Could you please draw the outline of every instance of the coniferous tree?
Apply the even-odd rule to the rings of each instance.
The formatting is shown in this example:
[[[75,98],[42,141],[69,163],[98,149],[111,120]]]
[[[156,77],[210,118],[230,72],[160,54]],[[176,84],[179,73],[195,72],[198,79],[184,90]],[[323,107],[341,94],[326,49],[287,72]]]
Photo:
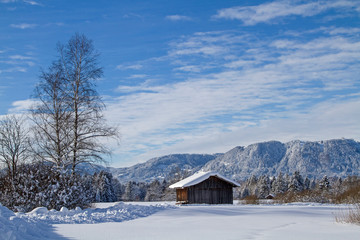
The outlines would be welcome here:
[[[269,177],[265,175],[266,176],[261,176],[258,181],[257,192],[257,194],[256,194],[258,198],[265,198],[268,194],[269,196],[270,190],[270,184]]]
[[[117,197],[114,190],[112,174],[104,171],[100,171],[99,173],[95,173],[93,177],[93,188],[95,192],[95,198],[96,202],[112,202],[117,201]]]
[[[140,190],[136,183],[133,181],[129,181],[126,185],[124,193],[122,198],[123,198],[124,201],[132,201],[139,200],[140,198]]]
[[[325,175],[319,182],[319,189],[322,190],[329,190],[330,188],[330,183],[328,177]]]
[[[304,181],[304,190],[307,190],[311,189],[311,182],[309,178],[307,176]]]
[[[157,201],[161,200],[161,199],[163,195],[164,188],[162,184],[157,180],[154,180],[149,186],[147,189],[145,199],[145,201]]]
[[[298,171],[295,171],[291,178],[289,183],[288,188],[290,191],[299,192],[303,190],[304,190],[304,182],[302,177]]]
[[[288,189],[288,183],[286,181],[286,177],[285,179],[282,173],[283,172],[280,172],[278,176],[275,180],[273,185],[274,185],[273,191],[275,195],[276,194],[283,193],[287,191]]]

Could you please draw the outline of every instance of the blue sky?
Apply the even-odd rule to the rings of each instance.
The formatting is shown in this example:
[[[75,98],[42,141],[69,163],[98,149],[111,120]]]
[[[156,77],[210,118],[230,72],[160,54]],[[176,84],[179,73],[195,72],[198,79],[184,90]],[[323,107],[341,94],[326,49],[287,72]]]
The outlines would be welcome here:
[[[24,112],[32,102],[31,94],[39,78],[40,68],[46,68],[56,57],[56,42],[64,43],[76,32],[83,33],[94,42],[95,48],[101,53],[100,63],[104,68],[104,77],[97,82],[97,89],[107,106],[105,115],[109,123],[119,126],[121,137],[120,146],[111,141],[104,143],[113,147],[114,151],[110,166],[127,166],[159,156],[174,153],[209,153],[224,152],[238,145],[246,145],[261,141],[273,140],[288,141],[297,139],[304,140],[323,140],[335,138],[352,138],[359,141],[360,130],[360,0],[308,1],[176,1],[126,1],[0,0],[0,115]]]

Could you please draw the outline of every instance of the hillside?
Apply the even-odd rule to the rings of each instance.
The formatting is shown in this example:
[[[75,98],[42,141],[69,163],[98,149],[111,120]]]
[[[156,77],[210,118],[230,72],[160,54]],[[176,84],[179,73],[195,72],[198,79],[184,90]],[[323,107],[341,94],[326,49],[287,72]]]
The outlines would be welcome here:
[[[191,173],[195,172],[201,169],[205,164],[214,159],[222,155],[223,154],[171,154],[173,155],[168,155],[151,159],[143,163],[137,164],[133,166],[125,168],[108,168],[115,178],[118,178],[120,182],[132,181],[143,182],[149,182],[155,179],[161,180],[167,178],[175,173],[179,171],[187,171]]]
[[[345,139],[333,140],[315,142],[303,141],[293,141],[285,143],[274,141],[253,144],[246,147],[236,147],[223,155],[206,164],[203,169],[209,171],[216,171],[229,177],[236,179],[245,179],[253,175],[259,176],[262,175],[277,175],[281,172],[291,174],[296,171],[299,171],[301,175],[313,178],[320,178],[325,175],[330,176],[337,176],[344,177],[350,175],[360,175],[360,143],[353,140]]]
[[[115,178],[118,178],[120,182],[134,181],[141,182],[150,182],[156,179],[160,180],[165,179],[172,178],[176,172],[180,171],[187,172],[190,174],[202,169],[206,171],[215,171],[233,179],[239,180],[243,180],[248,178],[252,175],[258,176],[263,175],[276,176],[281,172],[291,174],[298,170],[302,176],[307,176],[311,178],[322,178],[324,175],[345,177],[349,175],[360,175],[360,143],[350,139],[335,139],[337,140],[318,141],[314,142],[297,140],[284,143],[277,141],[271,141],[252,144],[246,147],[238,146],[223,154],[175,154],[154,158],[147,161],[130,167],[122,168],[116,168],[108,167],[107,171],[111,172]],[[105,168],[97,166],[97,170],[89,167],[84,169],[92,174],[95,171],[105,170]]]

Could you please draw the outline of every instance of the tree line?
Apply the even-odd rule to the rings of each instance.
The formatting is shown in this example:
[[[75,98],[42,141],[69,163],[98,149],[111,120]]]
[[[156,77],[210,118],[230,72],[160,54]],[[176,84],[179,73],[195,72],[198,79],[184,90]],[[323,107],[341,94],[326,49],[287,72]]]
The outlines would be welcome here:
[[[74,209],[77,207],[85,208],[91,206],[91,203],[98,202],[137,201],[168,201],[175,200],[175,192],[167,187],[173,182],[155,180],[150,183],[138,182],[130,181],[126,183],[121,183],[109,173],[105,171],[97,172],[93,174],[71,174],[67,172],[55,170],[52,165],[36,162],[38,163],[26,164],[19,166],[18,173],[13,180],[17,187],[13,188],[9,178],[4,174],[0,175],[0,203],[5,206],[15,211],[27,212],[39,206],[59,210],[64,206],[70,209]]]
[[[333,203],[352,203],[359,202],[360,198],[360,178],[356,176],[349,176],[345,178],[335,177],[329,177],[325,175],[320,179],[309,179],[308,177],[304,177],[296,170],[292,175],[280,173],[278,176],[269,176],[265,175],[257,177],[253,176],[242,182],[240,187],[236,189],[234,194],[237,199],[249,200],[254,203],[260,199],[274,199],[280,202],[310,202]]]

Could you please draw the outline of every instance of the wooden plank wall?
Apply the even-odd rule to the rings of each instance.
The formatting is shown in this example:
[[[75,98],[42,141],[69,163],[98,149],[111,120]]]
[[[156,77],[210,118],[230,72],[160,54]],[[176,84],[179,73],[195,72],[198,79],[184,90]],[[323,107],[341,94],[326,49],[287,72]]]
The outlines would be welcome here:
[[[188,199],[188,203],[196,203],[217,204],[233,204],[233,189],[232,185],[222,180],[215,177],[210,177],[210,178],[196,185],[189,187],[187,194]]]

